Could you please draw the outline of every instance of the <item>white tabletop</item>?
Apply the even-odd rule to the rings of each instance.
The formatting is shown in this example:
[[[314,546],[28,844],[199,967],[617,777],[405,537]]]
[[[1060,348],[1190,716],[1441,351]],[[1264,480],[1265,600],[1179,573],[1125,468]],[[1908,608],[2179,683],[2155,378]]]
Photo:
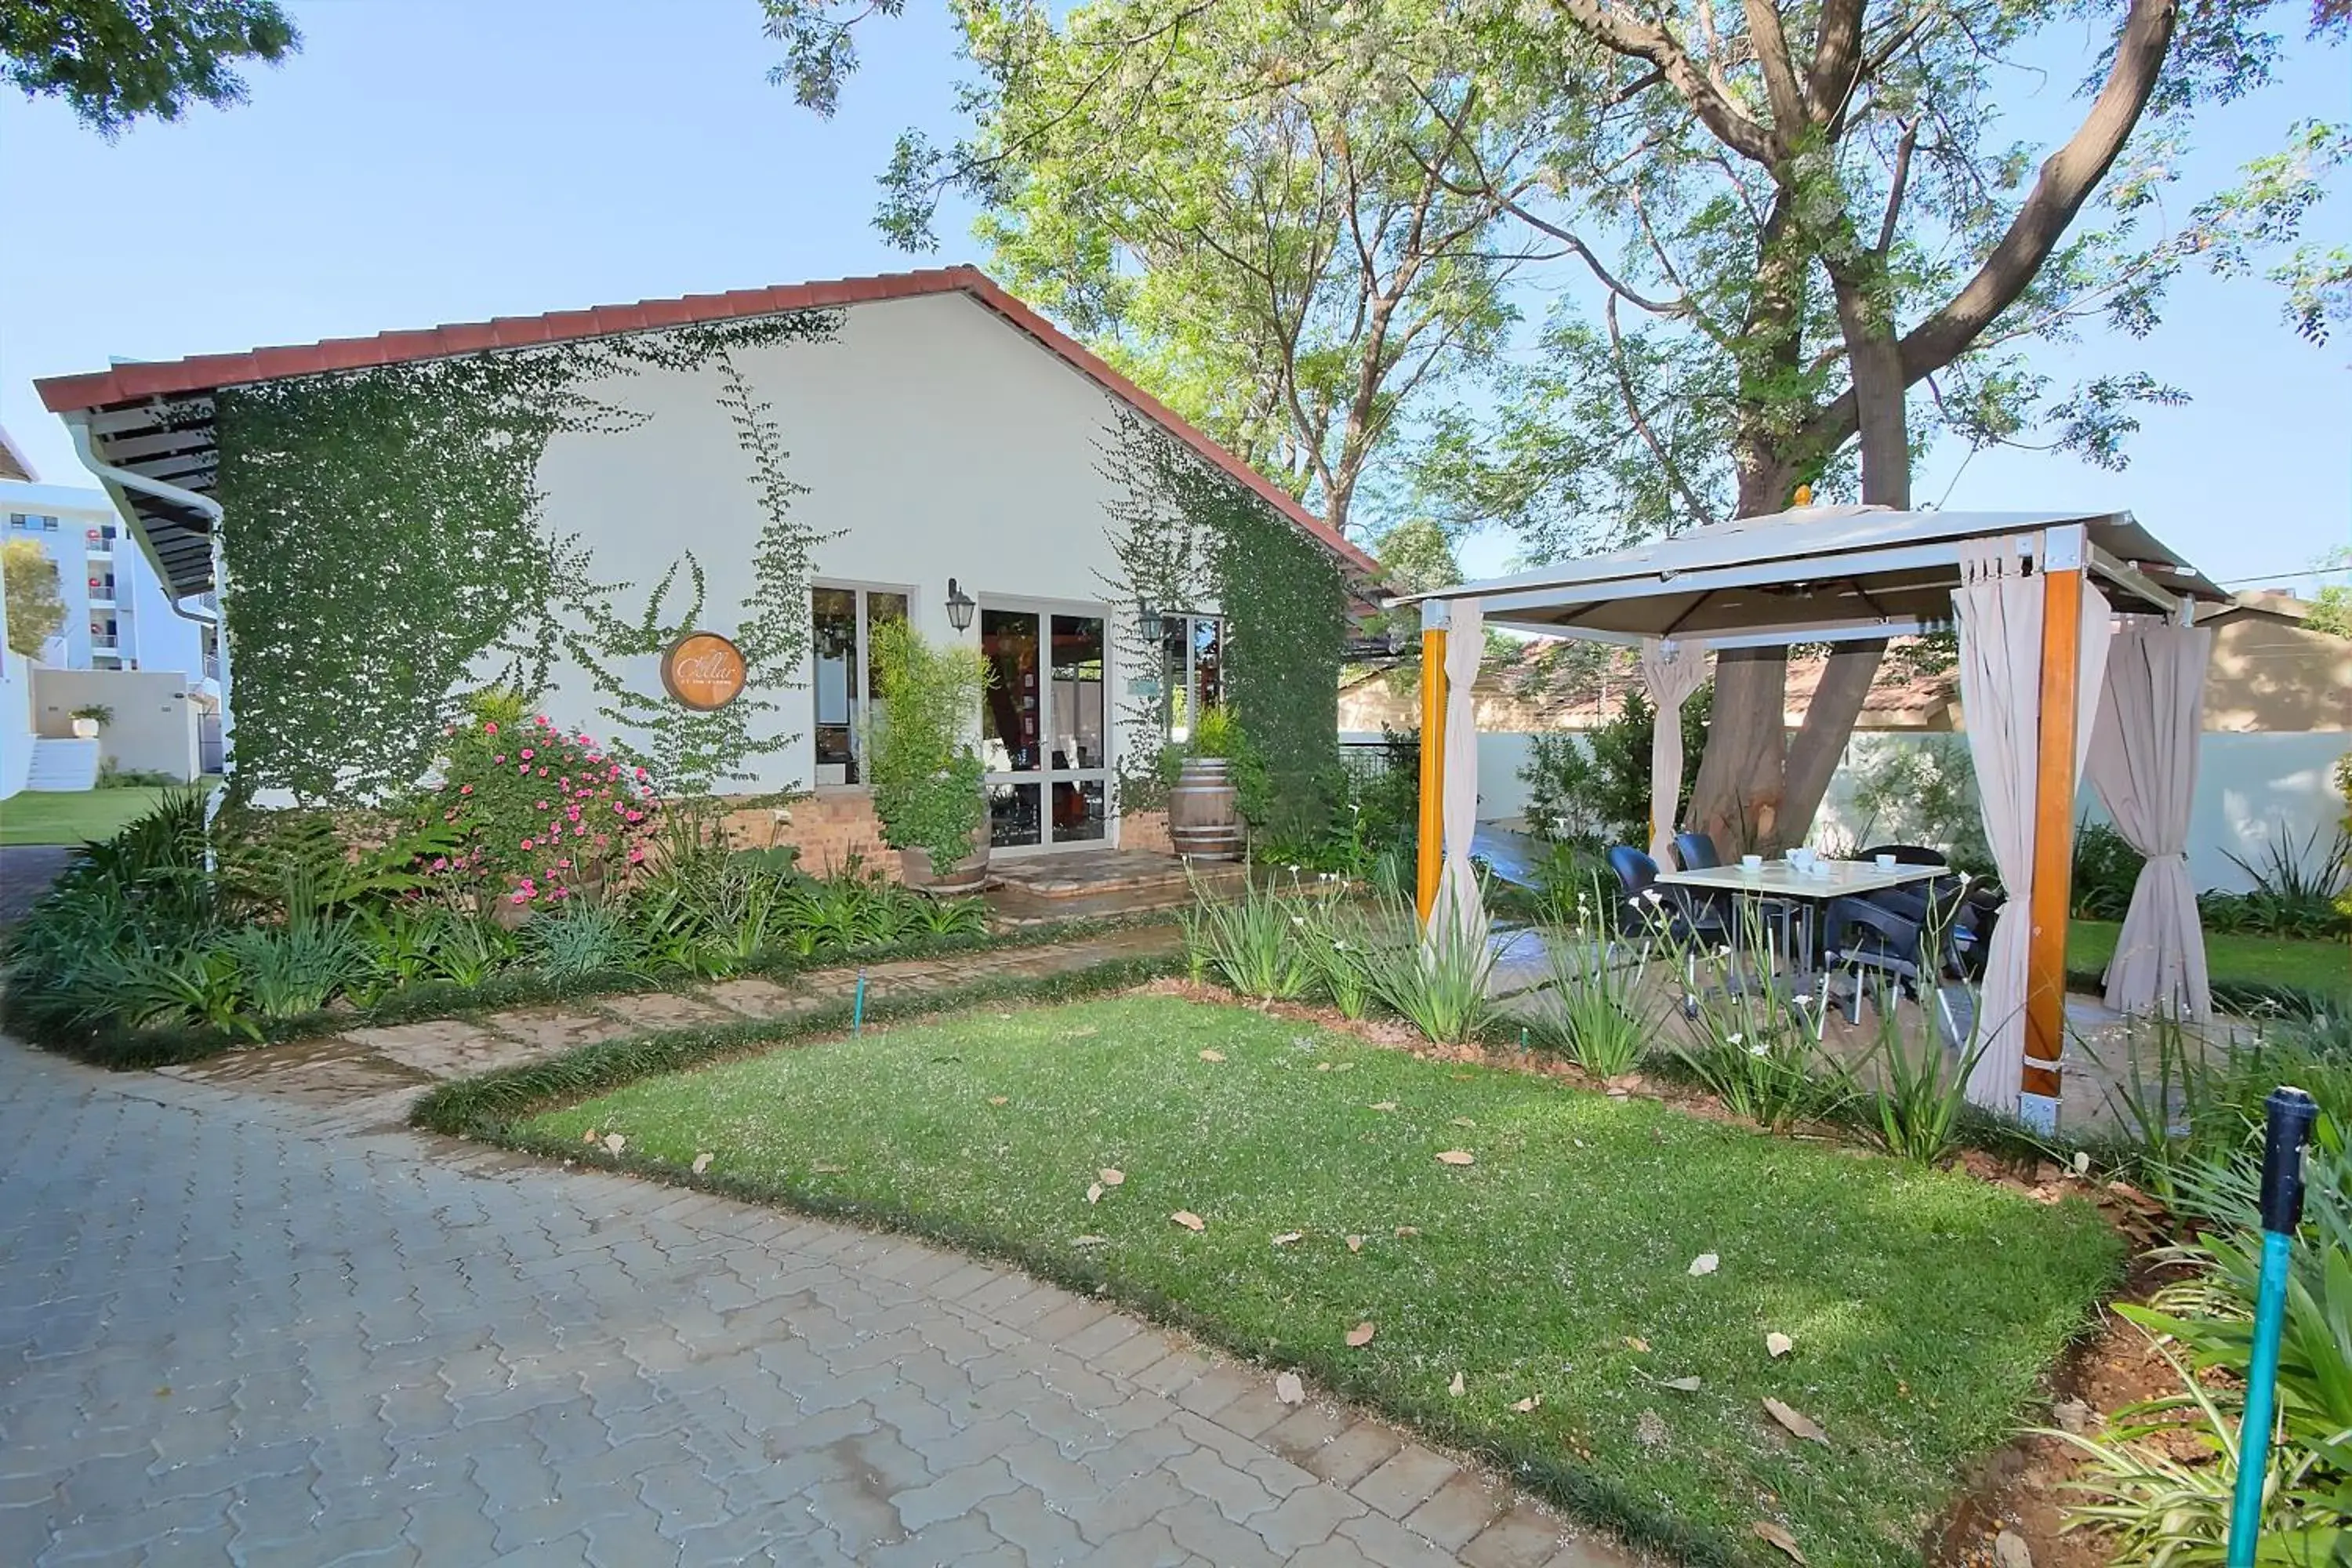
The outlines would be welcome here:
[[[1661,871],[1656,879],[1662,884],[1800,898],[1826,899],[1879,891],[1949,874],[1949,867],[1899,864],[1885,870],[1872,861],[1819,860],[1812,873],[1801,873],[1785,860],[1774,859],[1753,870],[1736,864],[1694,870]]]

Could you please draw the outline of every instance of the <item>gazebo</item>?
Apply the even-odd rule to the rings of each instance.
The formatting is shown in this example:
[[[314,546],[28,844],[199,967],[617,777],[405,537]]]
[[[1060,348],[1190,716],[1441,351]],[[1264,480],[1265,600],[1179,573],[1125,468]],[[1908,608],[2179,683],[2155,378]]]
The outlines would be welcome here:
[[[1421,916],[1435,931],[1465,929],[1477,920],[1470,849],[1477,788],[1475,711],[1470,698],[1488,626],[1639,647],[1643,683],[1660,715],[1653,760],[1653,853],[1673,834],[1682,765],[1679,706],[1703,684],[1709,650],[1891,637],[1957,626],[1963,720],[1991,851],[2010,901],[1994,928],[1979,1012],[1985,1045],[1969,1085],[1972,1100],[2045,1125],[2055,1121],[2063,1041],[2064,958],[2075,799],[2085,772],[2120,832],[2147,857],[2106,979],[2106,1003],[2119,1011],[2168,1009],[2200,1019],[2210,1012],[2202,941],[2185,853],[2211,631],[2192,625],[2194,604],[2228,595],[2125,513],[1937,511],[1843,506],[1805,508],[1695,529],[1655,542],[1408,597],[1423,609],[1422,833],[1417,889]]]

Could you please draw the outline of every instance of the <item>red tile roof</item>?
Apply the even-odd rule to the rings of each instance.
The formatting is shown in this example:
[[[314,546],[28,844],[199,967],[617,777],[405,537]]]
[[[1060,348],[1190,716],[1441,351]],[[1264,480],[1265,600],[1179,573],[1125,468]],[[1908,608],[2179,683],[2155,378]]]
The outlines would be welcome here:
[[[961,291],[1013,324],[1258,495],[1361,574],[1378,574],[1377,563],[1286,493],[975,268],[959,267],[806,283],[437,327],[165,362],[128,363],[106,372],[49,378],[36,383],[44,404],[55,414],[99,408],[150,398],[189,395],[257,382],[661,328]]]

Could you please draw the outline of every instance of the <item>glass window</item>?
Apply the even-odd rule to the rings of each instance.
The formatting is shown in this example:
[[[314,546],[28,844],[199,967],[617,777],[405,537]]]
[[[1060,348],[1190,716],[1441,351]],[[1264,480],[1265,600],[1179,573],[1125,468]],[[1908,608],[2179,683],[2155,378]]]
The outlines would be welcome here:
[[[906,591],[820,586],[812,588],[812,649],[816,784],[859,784],[864,727],[876,682],[870,633],[874,625],[908,618],[909,597]]]
[[[1169,685],[1169,739],[1180,742],[1189,738],[1197,713],[1222,705],[1222,664],[1223,624],[1220,616],[1170,615],[1165,617],[1162,642],[1164,678]]]

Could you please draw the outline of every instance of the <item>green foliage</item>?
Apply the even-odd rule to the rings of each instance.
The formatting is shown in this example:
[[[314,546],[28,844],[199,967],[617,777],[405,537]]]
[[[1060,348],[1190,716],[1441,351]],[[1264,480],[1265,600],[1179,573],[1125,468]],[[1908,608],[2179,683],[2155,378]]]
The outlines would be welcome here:
[[[90,720],[102,727],[111,723],[115,717],[115,711],[110,706],[101,703],[89,703],[71,710],[70,718]]]
[[[1160,670],[1164,650],[1139,638],[1136,612],[1148,604],[1164,610],[1215,605],[1226,620],[1223,696],[1252,742],[1240,784],[1251,825],[1285,836],[1318,833],[1329,819],[1337,763],[1338,679],[1345,629],[1343,576],[1335,557],[1288,521],[1176,442],[1163,428],[1122,411],[1105,447],[1104,471],[1119,498],[1108,509],[1119,575],[1106,585],[1131,613],[1114,617],[1124,659],[1139,668]],[[1147,810],[1164,805],[1171,698],[1164,679],[1155,696],[1120,702],[1121,770],[1116,787],[1121,811]]]
[[[1196,975],[1214,980],[1242,996],[1266,1001],[1293,1000],[1306,993],[1316,973],[1315,963],[1293,921],[1297,917],[1288,901],[1270,885],[1251,881],[1233,899],[1215,897],[1195,884],[1193,907],[1182,918],[1188,969]]]
[[[641,955],[637,934],[618,908],[577,899],[565,900],[534,917],[521,930],[524,957],[549,979],[559,982],[572,981],[630,969]]]
[[[2305,629],[2320,631],[2342,637],[2352,638],[2352,586],[2331,584],[2322,587],[2314,596],[2311,608],[2302,624]]]
[[[2120,921],[2126,912],[2146,859],[2111,823],[2087,819],[2077,825],[2073,851],[2070,913],[2073,918]]]
[[[1576,890],[1573,919],[1561,929],[1547,933],[1546,951],[1549,972],[1547,1004],[1538,1016],[1539,1037],[1595,1079],[1605,1080],[1634,1070],[1666,1024],[1654,955],[1645,944],[1621,948],[1606,910],[1613,898],[1613,885],[1592,879]]]
[[[1929,735],[1875,746],[1853,765],[1850,800],[1856,818],[1856,847],[1887,842],[1916,844],[1940,850],[1955,868],[1969,875],[1990,875],[1993,869],[1990,847],[1985,838],[1972,763],[1963,736]],[[2077,837],[2078,867],[2084,857],[2083,837]]]
[[[1192,721],[1186,743],[1187,753],[1197,757],[1232,759],[1240,754],[1245,743],[1245,737],[1229,708],[1207,708]]]
[[[1866,1096],[1879,1142],[1892,1155],[1928,1163],[1937,1163],[1956,1152],[1964,1142],[1969,1121],[1968,1081],[1986,1046],[1979,1029],[1955,1049],[1944,1037],[1932,999],[1913,1010],[1885,1004],[1878,1009],[1879,1031],[1871,1060],[1877,1069],[1876,1085]]]
[[[425,773],[435,739],[486,682],[535,700],[560,652],[585,668],[608,712],[647,723],[646,739],[667,790],[737,774],[746,756],[783,742],[750,730],[765,700],[754,689],[716,717],[684,718],[615,674],[616,661],[667,644],[661,605],[679,566],[661,577],[635,621],[619,616],[576,540],[545,521],[536,476],[549,442],[561,434],[627,430],[646,417],[593,394],[648,368],[683,372],[717,361],[727,379],[721,401],[735,423],[769,520],[753,563],[754,600],[730,632],[769,688],[797,662],[806,633],[804,562],[814,535],[791,520],[780,445],[762,410],[750,404],[726,354],[743,346],[824,341],[835,330],[833,314],[814,313],[412,362],[346,373],[252,384],[217,395],[218,494],[226,510],[223,609],[238,685],[232,784],[239,793],[282,788],[307,801],[375,801],[404,792]],[[701,571],[689,553],[679,563],[698,586]]]
[[[8,650],[28,658],[37,657],[47,640],[58,634],[66,622],[66,608],[59,594],[58,568],[39,543],[28,538],[13,538],[0,542],[0,579],[5,581]]]
[[[276,0],[0,0],[0,74],[31,98],[62,97],[83,124],[110,140],[141,117],[176,121],[193,101],[226,108],[247,100],[247,84],[235,68],[247,59],[275,64],[299,48],[300,35]]]
[[[1599,847],[1631,845],[1646,849],[1651,838],[1651,759],[1656,718],[1654,707],[1641,689],[1630,689],[1617,715],[1584,733],[1555,732],[1536,735],[1519,776],[1528,786],[1528,821],[1531,834],[1545,841]],[[1687,800],[1705,744],[1711,691],[1703,689],[1685,704],[1681,713],[1685,768],[1678,800]]]
[[[2098,1436],[2067,1436],[2089,1458],[2075,1481],[2071,1524],[2099,1527],[2114,1542],[2118,1564],[2218,1564],[2224,1561],[2235,1482],[2262,1245],[2257,1205],[2259,1124],[2242,1131],[2236,1146],[2216,1149],[2178,1168],[2176,1188],[2183,1206],[2207,1223],[2192,1240],[2159,1252],[2158,1260],[2187,1271],[2146,1307],[2125,1303],[2118,1310],[2159,1341],[2178,1380],[2177,1390],[2116,1411]],[[2306,1163],[2305,1214],[2290,1267],[2276,1385],[2277,1410],[2262,1508],[2261,1563],[2290,1566],[2340,1562],[2352,1551],[2352,1168],[2340,1120],[2324,1116]]]
[[[158,770],[127,769],[121,768],[114,758],[101,758],[95,787],[99,789],[146,789],[167,788],[182,782],[172,774]]]
[[[945,876],[973,853],[973,841],[985,815],[982,761],[970,742],[970,715],[977,710],[991,679],[991,667],[979,650],[960,646],[932,647],[905,621],[886,621],[871,628],[872,658],[877,673],[877,701],[866,742],[867,773],[884,842],[894,849],[926,851],[935,875]]]
[[[2208,891],[2198,896],[2200,920],[2208,931],[2223,933],[2264,935],[2301,941],[2352,939],[2352,913],[2343,903],[2352,892],[2352,834],[2339,829],[2323,849],[2316,826],[2299,842],[2292,829],[2282,823],[2266,839],[2261,860],[2252,863],[2231,851],[2227,857],[2253,880],[2255,887],[2245,892]]]

